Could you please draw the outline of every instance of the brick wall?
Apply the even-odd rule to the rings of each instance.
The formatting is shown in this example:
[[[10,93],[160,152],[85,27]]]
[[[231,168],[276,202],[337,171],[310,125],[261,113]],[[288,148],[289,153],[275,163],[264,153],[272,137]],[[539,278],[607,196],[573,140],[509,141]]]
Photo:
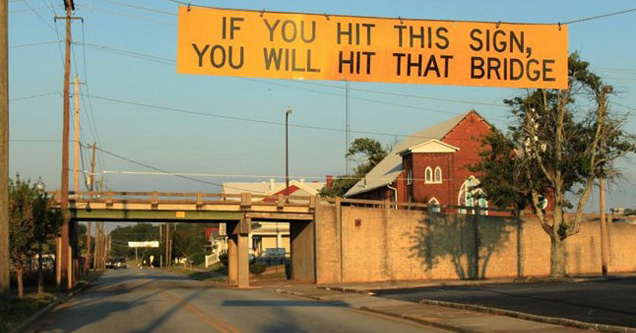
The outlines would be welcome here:
[[[475,215],[435,214],[430,218],[426,212],[402,210],[326,206],[321,204],[316,213],[316,239],[317,283],[360,282],[435,279],[497,278],[524,276],[548,276],[550,267],[550,240],[534,217],[520,221],[512,218],[492,216],[480,216],[475,229]],[[569,274],[601,274],[599,222],[582,222],[580,233],[568,239],[566,247]],[[633,250],[636,239],[636,225],[621,225],[615,224],[610,226],[610,241],[611,251],[610,272],[636,272],[636,257]]]

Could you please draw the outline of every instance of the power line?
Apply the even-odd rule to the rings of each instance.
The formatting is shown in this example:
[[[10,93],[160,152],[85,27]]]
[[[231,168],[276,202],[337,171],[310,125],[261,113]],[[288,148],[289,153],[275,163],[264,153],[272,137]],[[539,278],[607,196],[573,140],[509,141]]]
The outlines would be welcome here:
[[[125,161],[157,171],[167,173],[171,173],[171,172],[145,163],[134,160],[112,152],[106,150],[101,147],[97,147],[96,149],[101,151],[108,155],[121,159]],[[215,183],[202,180],[186,176],[178,175],[174,176],[177,177],[197,182],[215,186],[223,188],[222,184]]]
[[[162,110],[199,116],[209,117],[247,122],[272,125],[281,126],[285,126],[285,123],[273,121],[253,119],[201,112],[182,109],[171,107],[154,105],[105,97],[95,96],[91,96],[95,99],[124,104],[142,107]],[[395,137],[409,137],[433,139],[439,139],[439,137],[430,137],[391,133],[355,130],[351,130],[352,133],[371,135],[375,135]],[[290,127],[337,132],[343,132],[345,129],[307,125],[289,124]]]
[[[600,15],[582,18],[564,22],[557,22],[552,24],[563,25],[568,25],[594,20],[614,16],[628,13],[636,11],[636,7],[631,9],[629,9]],[[165,0],[167,1],[190,7],[195,7],[215,9],[222,10],[238,10],[252,12],[259,12],[261,13],[266,11],[238,9],[227,8],[194,4],[193,3],[176,0]],[[396,18],[382,17],[371,17],[367,16],[363,18],[391,19],[392,20]],[[288,12],[272,11],[268,11],[271,13],[281,13],[285,14]],[[465,21],[470,22],[489,23],[488,21]],[[339,15],[329,14],[329,16],[342,17],[346,15]],[[418,20],[420,19],[400,18],[403,20]],[[347,17],[362,17],[360,16],[355,16],[347,15]],[[491,20],[490,22],[495,23],[501,23],[501,21],[496,22]],[[308,14],[317,15],[321,15],[314,13],[306,13]],[[323,15],[327,15],[326,13]]]
[[[51,92],[34,95],[21,97],[17,98],[9,99],[9,102],[13,102],[17,101],[33,99],[47,96],[54,95],[62,95],[61,92],[57,91],[58,92]]]
[[[98,0],[100,1],[112,4],[114,4],[131,8],[144,10],[149,12],[161,14],[175,17],[179,15],[170,12],[164,11],[152,8],[124,3],[114,1],[104,0]]]
[[[636,108],[634,107],[629,106],[613,101],[610,102],[613,104],[615,104],[620,106],[631,110],[636,111]]]
[[[628,13],[636,11],[636,7],[631,9],[599,15],[583,18],[565,22],[560,22],[557,24],[569,25],[599,19],[614,16]]]
[[[44,41],[40,42],[36,42],[32,43],[22,44],[13,45],[9,46],[9,49],[16,48],[30,47],[35,46],[51,44],[56,44],[60,42],[58,41]]]
[[[51,29],[55,32],[55,28],[38,13],[26,0],[23,0],[24,2],[35,15]]]
[[[174,24],[169,22],[162,21],[144,17],[118,12],[100,8],[93,5],[91,5],[85,6],[83,5],[78,7],[82,8],[103,12],[108,14],[121,16],[124,17],[131,18],[139,20],[147,21],[152,23],[165,25],[174,26]]]

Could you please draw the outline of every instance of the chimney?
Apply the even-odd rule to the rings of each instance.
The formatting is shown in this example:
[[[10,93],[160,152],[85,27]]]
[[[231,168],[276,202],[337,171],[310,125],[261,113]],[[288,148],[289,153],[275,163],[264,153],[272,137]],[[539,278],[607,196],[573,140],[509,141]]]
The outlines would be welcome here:
[[[305,179],[303,178],[301,178],[300,181],[301,184],[304,184],[305,183]]]
[[[327,190],[331,189],[333,182],[333,176],[331,175],[327,175],[326,178],[326,188]]]
[[[273,191],[275,187],[275,179],[271,178],[270,180],[269,178],[270,184],[270,191]]]

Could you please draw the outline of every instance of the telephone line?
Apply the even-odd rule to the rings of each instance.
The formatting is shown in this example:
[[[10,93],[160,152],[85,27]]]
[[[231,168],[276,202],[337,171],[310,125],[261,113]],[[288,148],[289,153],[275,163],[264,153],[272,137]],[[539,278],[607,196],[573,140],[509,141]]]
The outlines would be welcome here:
[[[636,11],[636,8],[630,9],[582,18],[563,22],[549,23],[551,24],[564,25],[568,25],[595,20],[628,13]],[[289,14],[293,12],[274,11],[258,10],[244,9],[226,8],[222,7],[201,5],[177,0],[165,0],[167,1],[190,7],[196,7],[213,9],[224,10],[237,10],[250,12],[267,13],[272,13]],[[393,20],[393,19],[406,20],[423,20],[421,19],[417,19],[400,17],[396,18],[386,17],[362,16],[319,13],[298,13],[294,12],[294,14],[322,15],[326,15],[334,17],[348,17],[371,18]],[[495,23],[499,24],[503,21],[480,21],[462,20],[462,22],[489,23]],[[517,24],[516,22],[502,22],[504,23]],[[440,19],[435,21],[441,21]]]
[[[188,110],[171,107],[154,105],[136,102],[122,100],[97,96],[92,96],[95,99],[136,106],[157,109],[174,112],[194,115],[240,121],[272,125],[281,126],[285,126],[285,123],[273,121],[261,120],[215,114]],[[431,139],[440,139],[437,137],[431,137],[391,133],[355,130],[351,130],[352,133],[371,135],[375,135],[397,137],[411,137]],[[337,132],[344,132],[344,129],[307,125],[288,124],[290,127]]]

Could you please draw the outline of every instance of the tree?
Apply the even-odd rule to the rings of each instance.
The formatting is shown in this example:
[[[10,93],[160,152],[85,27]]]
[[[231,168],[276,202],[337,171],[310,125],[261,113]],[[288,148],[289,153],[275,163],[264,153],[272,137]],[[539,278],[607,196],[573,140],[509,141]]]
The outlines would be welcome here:
[[[562,90],[550,90],[540,89],[527,91],[526,95],[503,101],[511,108],[515,124],[510,126],[507,136],[496,130],[486,138],[481,162],[472,169],[483,174],[480,186],[485,189],[485,194],[497,207],[522,209],[527,206],[535,213],[543,229],[551,239],[550,275],[556,278],[566,275],[565,240],[578,232],[585,204],[589,197],[596,179],[600,176],[607,177],[615,176],[619,173],[614,167],[614,161],[636,149],[634,136],[622,130],[623,118],[608,112],[608,100],[612,92],[611,86],[604,85],[600,77],[590,71],[588,63],[579,59],[576,53],[569,56],[568,87]],[[546,211],[546,199],[553,201],[551,212]],[[573,211],[573,216],[565,216],[569,209]]]
[[[324,197],[342,197],[352,187],[379,163],[387,156],[390,149],[385,149],[377,140],[369,138],[357,138],[352,143],[346,155],[347,158],[352,157],[357,158],[359,163],[354,169],[354,174],[336,177],[328,190],[326,187],[321,190],[320,195]]]
[[[31,184],[29,180],[24,181],[17,176],[15,181],[10,181],[9,188],[10,242],[10,253],[12,264],[16,272],[18,287],[18,294],[19,298],[23,298],[24,294],[23,279],[24,270],[28,263],[28,259],[32,257],[36,252],[36,247],[39,248],[41,244],[52,237],[57,234],[62,223],[61,212],[52,208],[52,203],[44,192],[39,191]]]

